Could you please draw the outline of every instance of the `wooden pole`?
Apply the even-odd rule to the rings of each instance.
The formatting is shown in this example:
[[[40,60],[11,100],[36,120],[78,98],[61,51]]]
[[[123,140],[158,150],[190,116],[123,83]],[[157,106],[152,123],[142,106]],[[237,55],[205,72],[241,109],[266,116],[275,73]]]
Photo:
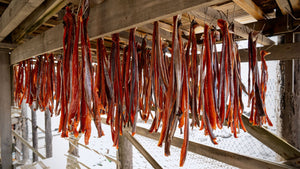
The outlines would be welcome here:
[[[132,159],[132,146],[129,140],[124,136],[119,136],[119,148],[117,152],[117,160],[121,162],[121,166],[117,166],[117,168],[119,167],[121,169],[131,169],[133,168]]]
[[[52,157],[52,138],[51,121],[51,117],[49,109],[47,108],[45,112],[45,136],[46,152],[46,158],[48,158]]]
[[[281,98],[281,112],[280,116],[282,121],[281,122],[281,133],[283,138],[289,143],[294,146],[296,146],[296,142],[299,142],[296,137],[297,127],[299,121],[296,120],[296,114],[294,108],[294,97],[293,99],[294,93],[294,60],[289,60],[287,61],[280,61],[281,81],[281,92],[280,90]],[[281,43],[294,43],[294,33],[291,33],[287,34],[281,39]]]
[[[36,150],[38,150],[38,139],[37,126],[37,122],[36,111],[33,110],[33,108],[31,109],[32,123],[32,140],[33,148]],[[38,161],[38,157],[33,151],[33,162]]]
[[[2,82],[1,81],[0,94],[1,92],[0,99],[0,119],[1,147],[1,158],[2,168],[4,169],[8,169],[12,168],[12,147],[11,116],[11,87],[10,72],[10,68],[9,66],[10,64],[8,51],[0,51],[0,78]]]
[[[70,132],[69,147],[68,153],[69,153],[74,156],[79,157],[79,153],[78,149],[79,150],[78,146],[78,142],[81,136],[80,134],[77,138],[71,133]]]
[[[22,125],[22,136],[24,139],[24,140],[28,141],[28,129],[27,112],[27,107],[25,101],[23,101],[21,108]],[[23,154],[22,158],[22,162],[25,163],[29,158],[29,150],[27,146],[23,143],[22,144],[22,154]]]
[[[296,134],[296,140],[295,145],[299,150],[300,148],[300,59],[295,59],[294,62],[294,109],[296,116],[295,120],[294,120],[296,123],[296,127],[295,125],[296,130],[297,130],[295,134]],[[300,34],[295,34],[295,42],[300,42]],[[298,55],[300,55],[299,52]]]

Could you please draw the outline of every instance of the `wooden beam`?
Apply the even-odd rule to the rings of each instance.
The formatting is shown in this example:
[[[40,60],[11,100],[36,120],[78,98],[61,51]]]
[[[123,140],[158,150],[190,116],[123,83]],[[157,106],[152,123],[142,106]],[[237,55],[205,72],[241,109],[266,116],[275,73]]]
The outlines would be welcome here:
[[[49,0],[45,1],[35,10],[12,32],[12,41],[17,42],[19,42],[24,36],[26,34],[34,32],[37,29],[44,23],[49,20],[52,16],[62,9],[62,8],[70,2],[70,0]]]
[[[44,0],[12,0],[9,5],[4,12],[1,17],[0,22],[0,42],[17,27],[23,20],[41,4]]]
[[[120,135],[119,138],[119,147],[117,153],[117,160],[120,161],[121,165],[117,167],[121,167],[118,169],[132,169],[133,167],[133,162],[132,145],[128,139],[123,135]]]
[[[22,136],[24,139],[24,140],[28,141],[29,136],[28,133],[29,133],[28,129],[27,112],[27,107],[26,102],[24,99],[21,106],[21,113],[22,121],[21,119],[22,125]],[[28,147],[24,144],[22,144],[22,152],[23,156],[22,161],[25,165],[26,162],[29,158],[29,151]]]
[[[291,14],[292,11],[289,4],[288,0],[276,0],[276,2],[278,6],[281,11],[282,14],[285,15],[289,13],[290,12]]]
[[[259,20],[264,19],[264,14],[262,10],[251,0],[233,0],[233,2],[234,2],[247,12],[249,14],[255,18],[255,19]]]
[[[217,21],[218,19],[222,19],[227,20],[226,16],[214,9],[210,7],[205,7],[203,8],[199,8],[196,10],[195,10],[188,12],[190,14],[203,21],[205,21],[206,24],[217,25]],[[235,21],[233,21],[234,27],[234,34],[235,34],[242,37],[247,39],[248,37],[248,33],[254,30],[252,30],[252,29]],[[270,45],[274,44],[274,42],[265,36],[261,34],[259,34],[258,37],[258,43],[265,45]]]
[[[126,138],[131,142],[131,144],[135,146],[135,147],[145,158],[152,166],[153,168],[158,169],[162,169],[162,168],[156,160],[149,154],[137,140],[129,133],[127,132],[129,131],[124,131],[124,133],[123,133]]]
[[[27,142],[23,137],[19,135],[16,131],[12,130],[12,134],[16,137],[21,140],[22,143],[25,144],[28,148],[32,150],[34,154],[38,155],[41,159],[45,159],[47,158],[40,153],[33,147],[30,145],[31,144]]]
[[[227,0],[213,0],[209,1],[205,0],[176,0],[172,1],[168,0],[130,0],[132,1],[124,0],[116,0],[112,1],[105,1],[98,5],[90,9],[90,17],[88,26],[88,30],[91,41],[92,40],[118,32],[141,26],[145,24],[151,23],[160,19],[168,17],[201,7],[208,6],[224,2]],[[37,36],[21,45],[13,51],[11,57],[11,64],[14,64],[25,59],[45,53],[51,52],[62,48],[63,36],[63,25],[61,24]],[[144,15],[136,15],[142,13]]]
[[[15,49],[17,46],[17,44],[7,43],[0,42],[0,48],[11,49]]]
[[[282,44],[276,45],[271,47],[267,46],[266,47],[258,48],[258,51],[265,49],[266,50],[269,52],[271,52],[271,54],[266,56],[265,59],[269,61],[274,60],[285,60],[300,59],[300,42],[296,43],[294,43]],[[246,49],[241,49],[239,51],[241,62],[248,62],[248,50]],[[260,54],[258,57],[259,62],[261,59]]]
[[[284,140],[278,137],[263,127],[256,126],[252,126],[252,124],[250,124],[249,119],[244,115],[243,114],[242,119],[248,132],[254,137],[274,151],[286,160],[290,160],[300,158],[300,151],[296,148]]]
[[[0,122],[1,126],[0,130],[1,156],[1,162],[2,166],[0,166],[4,169],[8,168],[6,169],[12,168],[12,147],[11,118],[11,89],[12,83],[10,74],[9,59],[9,55],[7,51],[0,51],[0,79],[2,80],[0,90],[1,95],[0,96]]]
[[[188,147],[188,151],[214,159],[228,164],[234,166],[245,169],[271,169],[269,168],[276,169],[284,169],[282,168],[289,169],[294,169],[296,168],[290,166],[274,162],[264,160],[246,156],[235,153],[234,153],[219,149],[213,147],[190,141]],[[155,140],[158,140],[160,136],[160,133],[152,133],[150,134],[148,130],[140,127],[137,127],[136,131],[138,131],[135,133]],[[176,147],[181,148],[183,141],[184,140],[176,137],[173,137],[171,144]],[[186,155],[189,156],[189,154]]]

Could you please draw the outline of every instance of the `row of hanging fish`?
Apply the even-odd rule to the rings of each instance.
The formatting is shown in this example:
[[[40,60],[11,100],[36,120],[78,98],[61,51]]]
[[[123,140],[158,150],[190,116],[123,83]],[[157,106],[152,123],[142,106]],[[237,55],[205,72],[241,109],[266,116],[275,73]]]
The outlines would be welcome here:
[[[43,111],[48,108],[51,114],[60,115],[59,131],[62,132],[62,137],[67,137],[70,131],[77,137],[79,133],[85,134],[85,143],[88,144],[91,131],[91,122],[94,121],[99,137],[104,135],[101,125],[101,115],[107,115],[106,121],[111,127],[111,133],[114,146],[118,148],[119,137],[122,133],[123,127],[132,126],[132,135],[136,134],[136,124],[138,116],[146,122],[150,116],[153,120],[149,133],[156,132],[161,126],[161,131],[158,146],[164,145],[165,156],[169,156],[172,138],[177,128],[184,129],[184,138],[180,158],[180,167],[184,164],[187,153],[189,138],[189,128],[199,127],[205,131],[205,135],[209,135],[213,143],[217,144],[215,136],[213,132],[217,127],[221,129],[225,125],[230,128],[236,138],[240,128],[246,131],[241,117],[245,106],[242,101],[242,93],[245,92],[249,97],[249,105],[251,109],[250,121],[253,125],[272,124],[267,115],[265,103],[268,76],[266,62],[264,58],[268,53],[261,50],[261,76],[258,69],[256,45],[257,33],[253,32],[249,33],[249,65],[248,92],[241,81],[241,68],[238,47],[233,38],[226,21],[219,19],[217,23],[220,28],[221,32],[205,24],[203,45],[197,44],[195,29],[199,25],[192,20],[188,42],[183,45],[181,33],[181,22],[178,16],[173,16],[173,25],[172,48],[162,46],[158,22],[154,22],[151,48],[147,48],[146,36],[141,43],[135,41],[135,28],[130,29],[130,33],[128,46],[122,49],[119,44],[119,33],[112,34],[112,48],[108,56],[103,38],[97,39],[97,66],[93,68],[89,39],[87,31],[87,26],[89,15],[89,1],[83,1],[78,13],[75,16],[67,6],[64,18],[63,58],[55,57],[51,54],[41,56],[21,62],[14,68],[14,90],[15,101],[19,106],[24,98],[31,108]],[[216,42],[221,36],[222,49],[219,55],[217,51]],[[81,58],[79,58],[79,38],[81,49]],[[171,53],[171,57],[167,57],[167,53]]]

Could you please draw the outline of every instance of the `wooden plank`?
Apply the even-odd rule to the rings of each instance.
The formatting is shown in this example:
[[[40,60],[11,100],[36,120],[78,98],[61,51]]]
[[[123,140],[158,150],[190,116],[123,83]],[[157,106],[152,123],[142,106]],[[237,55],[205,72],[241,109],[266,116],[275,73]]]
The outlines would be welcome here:
[[[23,138],[18,133],[13,130],[12,129],[12,134],[16,137],[21,140],[21,142],[27,146],[28,148],[32,150],[34,154],[38,155],[41,159],[46,159],[46,157],[45,157],[40,153],[33,147],[31,146],[29,142],[28,142]]]
[[[264,47],[256,49],[259,51],[264,49],[268,51],[272,53],[264,58],[268,61],[275,60],[285,60],[300,59],[300,42],[296,42],[298,43],[292,43],[275,45],[270,48],[269,46]],[[239,52],[241,60],[241,62],[248,62],[248,50],[246,49],[240,49]],[[258,59],[260,62],[261,58],[260,55],[259,55]]]
[[[17,44],[7,43],[0,42],[0,48],[11,49],[13,49],[17,47]]]
[[[112,34],[112,33],[121,32],[128,29],[141,26],[145,24],[151,23],[160,19],[168,17],[201,7],[208,6],[224,2],[227,0],[213,0],[209,1],[205,0],[152,0],[153,1],[145,0],[115,0],[113,1],[105,1],[98,5],[90,9],[90,17],[88,27],[89,36],[92,40]],[[61,49],[62,49],[63,33],[63,25],[59,23],[59,25],[37,36],[16,48],[11,55],[11,64],[14,64],[20,61],[25,60],[31,57]],[[136,15],[138,14],[144,14],[142,15]]]
[[[242,119],[248,132],[254,137],[274,151],[286,160],[290,160],[299,158],[300,156],[300,151],[296,148],[284,140],[277,136],[272,133],[263,127],[253,126],[249,123],[249,119],[244,115],[243,114]]]
[[[266,169],[273,168],[271,169],[288,168],[294,168],[289,166],[277,163],[259,159],[246,156],[230,152],[201,144],[190,141],[189,144],[188,151],[201,155],[232,165],[238,167],[247,169],[251,169],[255,168],[258,169],[263,168],[261,169]],[[158,140],[160,136],[160,133],[149,133],[148,130],[140,127],[137,127],[137,134],[156,140]],[[183,141],[183,139],[178,138],[173,136],[172,145],[176,147],[181,148]]]
[[[0,99],[0,122],[1,126],[0,131],[1,154],[1,158],[2,168],[5,169],[12,168],[12,148],[11,119],[11,86],[10,74],[9,59],[9,55],[7,51],[0,51],[0,78],[2,81],[0,89],[0,94],[1,92]]]
[[[70,2],[70,0],[48,0],[46,1],[45,1],[35,10],[12,32],[12,41],[17,42],[18,42],[23,38],[25,34],[32,33],[44,23],[49,20],[52,16],[62,9],[64,6]]]
[[[190,141],[189,144],[188,151],[214,159],[228,164],[237,167],[245,169],[271,169],[269,168],[276,169],[295,169],[297,168],[286,165],[274,162],[264,160],[246,156],[234,153],[219,149],[213,147]],[[148,130],[140,127],[137,127],[136,131],[138,131],[135,133],[155,140],[158,140],[160,136],[160,133],[149,133]],[[183,139],[178,138],[173,136],[172,145],[176,147],[181,148],[183,141]]]
[[[287,12],[291,12],[291,9],[288,1],[286,0],[276,0],[276,2],[278,6],[281,11],[282,14],[285,15],[289,13]]]
[[[149,154],[137,140],[127,131],[126,131],[123,133],[126,138],[131,142],[131,144],[135,146],[135,147],[145,158],[152,166],[153,168],[158,169],[162,169],[162,168],[156,160]]]
[[[0,22],[0,42],[17,27],[23,20],[41,4],[44,0],[12,0],[9,5],[4,12],[1,17]]]
[[[217,25],[217,21],[218,19],[222,19],[227,20],[226,16],[214,9],[210,7],[206,7],[202,8],[198,8],[197,10],[195,10],[188,12],[189,14],[194,16],[205,22],[207,24],[213,25]],[[234,25],[234,34],[235,34],[242,37],[247,39],[248,37],[248,33],[253,30],[250,28],[235,21],[233,21]],[[265,45],[270,45],[274,44],[274,42],[265,36],[261,34],[259,34],[258,37],[258,43]]]
[[[264,14],[262,10],[251,0],[233,0],[233,2],[234,2],[247,12],[249,14],[255,18],[255,19],[259,20],[264,19]]]

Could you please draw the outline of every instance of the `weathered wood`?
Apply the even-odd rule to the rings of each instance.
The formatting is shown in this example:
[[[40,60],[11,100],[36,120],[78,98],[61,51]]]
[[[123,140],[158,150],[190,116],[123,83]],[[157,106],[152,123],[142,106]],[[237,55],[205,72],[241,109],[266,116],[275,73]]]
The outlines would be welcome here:
[[[9,5],[4,12],[1,17],[0,22],[0,42],[17,27],[23,20],[41,4],[44,0],[12,0]]]
[[[74,156],[79,157],[79,153],[78,142],[81,137],[81,135],[80,135],[76,138],[71,132],[70,134],[70,139],[68,139],[69,141],[69,148],[68,153],[73,155]]]
[[[233,0],[233,2],[234,2],[247,12],[249,14],[255,18],[255,19],[259,20],[264,19],[264,14],[262,10],[251,0]]]
[[[16,44],[6,43],[0,43],[0,48],[13,49],[17,47],[17,45]]]
[[[34,146],[32,146],[37,152],[38,148],[38,138],[37,127],[37,123],[36,110],[35,112],[32,108],[31,110],[32,130],[32,145]],[[32,153],[33,158],[33,162],[38,161],[38,157],[36,153],[33,150],[33,155]]]
[[[2,81],[0,89],[0,122],[1,126],[0,131],[1,137],[0,135],[1,141],[1,154],[2,168],[4,169],[8,169],[12,168],[12,144],[11,123],[11,86],[10,73],[9,60],[9,56],[8,52],[2,51],[0,51],[0,78]]]
[[[23,138],[18,133],[13,130],[12,129],[12,134],[16,137],[21,140],[21,142],[27,146],[27,147],[33,151],[33,154],[35,154],[41,158],[42,159],[46,159],[45,155],[44,157],[41,153],[39,153],[37,149],[30,145],[30,143],[28,142]]]
[[[125,131],[123,134],[131,143],[131,144],[135,146],[135,147],[145,158],[152,166],[153,168],[157,169],[161,168],[162,169],[162,168],[156,160],[149,154],[137,140],[129,133],[127,132],[129,131]]]
[[[60,10],[67,4],[71,1],[69,0],[49,0],[45,1],[35,10],[12,32],[12,41],[17,42],[21,40],[27,32],[27,34],[30,33],[31,33],[37,29],[44,23],[48,20],[55,14]]]
[[[227,20],[227,18],[225,15],[218,11],[210,7],[201,7],[203,8],[199,8],[196,10],[189,11],[188,13],[203,21],[207,24],[213,25],[217,25],[217,21],[218,19],[222,19]],[[248,34],[250,31],[254,31],[252,29],[238,22],[234,21],[233,20],[234,28],[234,34],[235,34],[242,37],[247,39],[248,38]],[[274,42],[265,36],[259,33],[257,42],[264,45],[270,45],[274,44]]]
[[[48,158],[52,157],[52,137],[51,120],[51,115],[49,109],[47,108],[45,112],[45,137],[46,153],[46,157]]]
[[[132,157],[132,146],[129,140],[124,136],[119,136],[119,148],[117,152],[117,160],[120,161],[121,165],[116,167],[120,167],[117,169],[131,169],[133,168]]]
[[[188,151],[201,155],[220,161],[228,164],[233,166],[245,169],[271,169],[269,168],[276,169],[295,169],[294,167],[274,162],[264,160],[246,156],[230,152],[201,144],[190,141],[189,144]],[[160,136],[160,133],[149,133],[148,130],[140,127],[137,127],[136,131],[138,131],[135,133],[155,140],[158,140]],[[183,141],[183,139],[178,138],[173,136],[172,145],[176,147],[181,148]],[[189,156],[189,154],[186,155]]]
[[[115,33],[124,31],[134,27],[138,27],[160,19],[168,17],[202,7],[224,2],[227,0],[213,0],[209,1],[205,0],[152,0],[153,1],[145,0],[116,0],[112,1],[105,1],[98,5],[90,9],[90,17],[88,27],[89,36],[91,40],[106,36]],[[25,60],[31,57],[61,49],[62,49],[63,35],[63,25],[61,24],[37,36],[21,45],[14,50],[11,55],[11,64],[14,64],[20,61]],[[146,15],[136,15],[138,14],[148,14]]]
[[[276,0],[276,2],[278,6],[281,11],[282,14],[285,15],[289,13],[287,12],[291,12],[291,9],[288,1],[286,0]]]
[[[25,101],[26,100],[24,100],[21,106],[21,110],[22,126],[22,136],[24,139],[24,140],[28,141],[28,123],[26,119],[27,117],[27,107]],[[28,147],[24,144],[22,144],[22,155],[23,153],[22,162],[25,163],[29,158],[29,151]]]
[[[22,150],[22,143],[17,137],[15,140],[15,144],[14,148],[15,152],[15,158],[17,161],[21,161],[22,155],[21,148]],[[15,130],[18,134],[22,134],[22,130],[21,129],[22,127],[21,122],[21,118],[18,118],[18,123],[17,123],[14,125],[15,129]]]
[[[252,126],[252,125],[253,124],[249,123],[249,119],[244,115],[242,116],[243,124],[244,122],[246,128],[249,133],[250,134],[261,142],[265,145],[267,146],[286,160],[290,160],[299,158],[300,156],[300,151],[296,148],[284,140],[277,136],[272,133],[263,127],[256,126]]]
[[[292,145],[295,146],[297,141],[298,141],[295,136],[296,136],[297,126],[298,121],[296,121],[296,115],[294,109],[294,101],[293,97],[294,93],[294,60],[291,60],[287,61],[281,61],[280,63],[281,79],[281,88],[280,92],[281,98],[280,99],[281,106],[280,104],[281,109],[280,113],[281,123],[281,134],[284,139]],[[289,33],[291,34],[287,34],[283,37],[282,38],[280,43],[294,43],[294,33]]]
[[[296,138],[297,142],[296,141],[295,145],[299,150],[300,148],[300,59],[295,59],[294,62],[294,110],[296,115],[295,120],[297,122],[296,125],[296,130],[297,130],[295,134],[296,134]],[[295,42],[300,42],[300,34],[295,34]]]
[[[271,52],[271,54],[266,56],[265,59],[269,61],[274,60],[279,60],[283,61],[286,60],[299,59],[300,57],[299,52],[300,54],[300,42],[296,43],[292,43],[275,45],[271,47],[269,46],[264,47],[256,49],[259,51],[265,49],[269,52]],[[239,52],[241,60],[241,62],[248,62],[248,50],[246,49],[240,49]],[[261,59],[260,55],[258,58],[259,62]]]

